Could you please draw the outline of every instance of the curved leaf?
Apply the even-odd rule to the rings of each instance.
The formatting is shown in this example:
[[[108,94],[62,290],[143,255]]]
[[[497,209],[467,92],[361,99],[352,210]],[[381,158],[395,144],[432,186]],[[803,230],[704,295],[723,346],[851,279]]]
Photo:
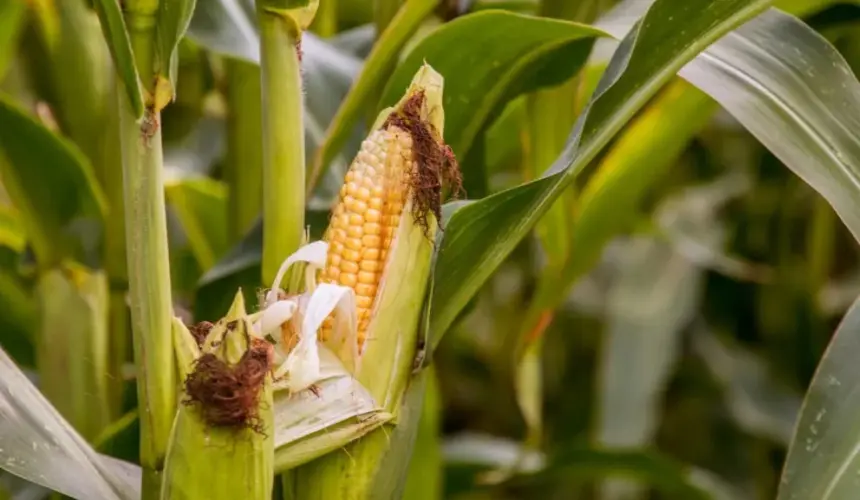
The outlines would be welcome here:
[[[126,500],[137,500],[140,496],[140,470],[135,466],[96,453],[63,419],[25,375],[18,369],[4,351],[0,348],[0,444],[0,468],[33,482],[75,498],[92,498]]]
[[[187,29],[195,9],[196,0],[172,0],[172,1],[160,1],[156,26],[157,47],[156,58],[158,66],[157,77],[166,78],[170,85],[170,96],[164,96],[171,100],[175,98],[179,56],[177,50],[179,42]],[[168,103],[166,102],[156,103],[157,108]]]
[[[860,354],[860,301],[857,300],[845,315],[819,365],[804,400],[783,470],[778,496],[778,500],[797,500],[814,498],[818,500],[856,499],[858,484],[857,470],[860,466],[860,379],[857,375],[857,358]]]
[[[723,107],[780,160],[828,201],[855,237],[860,241],[860,146],[854,133],[859,124],[857,116],[860,109],[860,84],[844,59],[824,38],[796,18],[774,9],[770,10],[716,43],[680,71],[679,75],[708,94]],[[607,30],[618,36],[625,28],[625,22],[604,24]]]
[[[400,97],[414,74],[425,61],[445,76],[445,93],[444,97],[446,140],[459,158],[465,158],[475,138],[494,113],[499,113],[504,103],[520,94],[545,86],[561,83],[577,72],[588,56],[595,38],[606,36],[601,30],[586,25],[564,21],[523,15],[502,11],[487,11],[463,16],[445,24],[422,40],[409,54],[392,75],[383,94],[380,107],[393,105]],[[500,37],[506,39],[507,43],[499,43]]]
[[[129,99],[131,109],[137,119],[143,116],[144,104],[139,77],[132,50],[129,36],[124,22],[119,0],[95,0],[93,4],[100,20],[100,24],[110,51],[111,55]]]
[[[466,304],[501,262],[525,236],[556,198],[638,110],[684,65],[713,42],[766,8],[768,1],[714,0],[694,4],[681,0],[657,0],[636,28],[624,39],[610,62],[591,101],[572,134],[565,152],[541,179],[464,206],[454,213],[446,228],[437,259],[431,318],[432,346],[436,344]]]
[[[55,263],[62,250],[58,241],[64,229],[75,217],[86,216],[103,217],[107,211],[106,199],[97,182],[91,165],[85,156],[71,143],[53,133],[4,96],[0,96],[0,129],[15,130],[16,134],[0,134],[0,148],[9,162],[0,160],[0,176],[24,223],[41,264],[45,265]]]

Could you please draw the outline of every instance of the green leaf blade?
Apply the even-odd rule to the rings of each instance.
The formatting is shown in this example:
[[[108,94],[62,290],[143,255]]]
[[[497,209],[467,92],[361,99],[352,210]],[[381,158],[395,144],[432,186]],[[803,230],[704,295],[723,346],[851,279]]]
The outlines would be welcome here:
[[[122,12],[118,0],[95,0],[93,4],[100,20],[101,27],[108,45],[114,64],[117,69],[130,103],[131,109],[137,119],[142,118],[144,110],[144,101],[139,76],[132,51],[130,39],[124,22]]]
[[[0,173],[29,233],[42,264],[54,264],[60,250],[57,242],[63,230],[75,217],[84,216],[103,218],[108,211],[106,198],[98,184],[91,164],[74,144],[56,135],[29,115],[6,97],[0,95],[0,126],[6,130],[16,130],[15,134],[0,135],[0,148],[8,161],[0,161]]]
[[[381,100],[380,109],[394,104],[408,85],[411,77],[425,61],[446,77],[444,102],[447,141],[458,157],[464,158],[481,128],[503,103],[521,93],[565,80],[576,72],[588,53],[595,38],[606,36],[603,31],[586,25],[564,21],[523,15],[502,11],[485,11],[461,17],[444,25],[421,41],[410,53],[389,80]],[[552,78],[536,78],[534,74],[547,67],[547,57],[561,51],[575,62],[567,61],[560,74],[551,74]],[[517,33],[516,37],[508,38],[509,43],[498,43],[499,37],[508,37],[510,33]]]
[[[565,152],[543,178],[472,203],[454,213],[448,225],[437,257],[431,314],[431,345],[435,345],[467,303],[493,271],[525,236],[553,201],[573,179],[599,152],[635,113],[682,67],[710,44],[764,10],[769,2],[763,0],[752,2],[741,0],[713,0],[692,6],[682,1],[658,0],[649,10],[635,30],[622,41],[597,88],[590,104],[571,135]],[[499,212],[511,214],[500,219]]]
[[[860,381],[856,374],[856,362],[860,347],[860,300],[858,300],[845,315],[820,363],[804,401],[795,429],[795,434],[787,456],[780,484],[778,500],[812,498],[827,500],[855,498],[857,489],[857,471],[860,466],[860,421],[857,417],[860,406]]]

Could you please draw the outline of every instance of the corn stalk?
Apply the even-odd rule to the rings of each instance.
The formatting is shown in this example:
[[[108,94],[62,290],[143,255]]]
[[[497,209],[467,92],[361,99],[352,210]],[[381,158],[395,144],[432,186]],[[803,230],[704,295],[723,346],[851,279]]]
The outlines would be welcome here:
[[[228,102],[227,133],[227,146],[225,172],[229,186],[228,215],[228,233],[230,243],[236,243],[249,231],[258,217],[262,206],[260,196],[263,190],[262,173],[262,151],[260,142],[262,122],[262,109],[260,83],[260,70],[258,66],[238,59],[227,58],[225,61],[226,79],[225,95]]]
[[[318,2],[307,0],[270,0],[257,2],[260,31],[261,81],[263,120],[263,232],[264,236],[262,273],[264,283],[273,280],[282,261],[300,247],[303,238],[305,201],[305,156],[303,114],[303,98],[300,63],[301,57],[301,35],[313,19]]]

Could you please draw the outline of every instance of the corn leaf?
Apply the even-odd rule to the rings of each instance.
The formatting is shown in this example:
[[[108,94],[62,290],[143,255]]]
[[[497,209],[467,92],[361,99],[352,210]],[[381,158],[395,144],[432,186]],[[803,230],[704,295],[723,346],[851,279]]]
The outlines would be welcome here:
[[[845,315],[819,365],[803,402],[781,478],[778,500],[809,498],[828,500],[853,498],[856,494],[857,469],[860,465],[860,421],[856,418],[860,405],[860,380],[857,376],[856,361],[860,348],[860,300],[857,300]]]
[[[309,184],[312,188],[317,178],[323,173],[345,143],[367,105],[368,98],[380,88],[404,45],[422,21],[438,4],[438,0],[407,0],[375,43],[354,84],[340,106],[327,131],[324,139],[317,151]]]
[[[722,106],[781,161],[827,200],[855,237],[860,241],[860,149],[852,131],[860,104],[860,84],[843,58],[824,38],[796,18],[774,9],[770,10],[719,41],[680,71],[679,75],[709,95]],[[602,25],[616,37],[629,26],[626,21]]]
[[[439,385],[435,369],[431,366],[426,372],[427,382],[421,416],[418,425],[417,434],[404,490],[403,498],[418,500],[438,500],[443,498],[442,494],[443,468],[440,437],[441,397]]]
[[[644,112],[633,121],[599,164],[594,176],[590,178],[577,201],[576,218],[572,232],[572,239],[575,250],[570,258],[574,261],[564,267],[562,288],[566,289],[599,258],[605,245],[616,235],[631,226],[645,197],[672,166],[690,142],[717,110],[717,106],[702,92],[682,80],[673,82]]]
[[[138,73],[120,5],[119,0],[95,0],[93,4],[100,20],[101,26],[113,60],[128,97],[131,109],[136,119],[143,116],[144,106],[143,96]]]
[[[714,41],[766,9],[768,1],[713,0],[694,6],[685,1],[657,0],[636,28],[624,39],[610,62],[587,109],[580,118],[564,153],[541,179],[463,206],[452,215],[444,234],[436,263],[431,322],[432,346],[436,344],[467,303],[495,269],[522,239],[560,194],[638,110],[682,67]]]
[[[0,129],[16,130],[16,134],[0,134],[0,149],[8,161],[0,160],[0,176],[26,228],[37,257],[42,265],[56,264],[63,249],[61,235],[68,224],[76,217],[91,216],[100,219],[106,214],[106,199],[96,180],[91,164],[75,145],[56,135],[25,112],[5,96],[0,96]]]
[[[184,35],[191,20],[192,15],[195,9],[196,0],[174,0],[160,2],[156,24],[157,49],[156,56],[158,67],[155,78],[166,78],[170,85],[170,94],[164,102],[155,104],[160,108],[159,104],[166,105],[168,99],[172,101],[175,97],[179,57],[178,52],[179,42]]]
[[[425,61],[445,76],[445,94],[444,98],[446,139],[459,159],[465,158],[478,134],[493,116],[501,111],[504,104],[519,94],[563,82],[578,71],[586,59],[596,38],[606,36],[602,31],[586,25],[552,19],[527,16],[501,11],[493,11],[467,15],[447,23],[426,37],[410,52],[391,77],[381,98],[380,109],[392,105],[399,99],[414,74]],[[511,33],[518,33],[506,43],[498,43],[499,37]]]
[[[0,348],[0,444],[0,468],[34,483],[75,498],[96,498],[108,500],[136,500],[140,498],[140,470],[136,466],[97,454],[69,425],[11,360],[4,351]]]
[[[165,183],[165,193],[168,204],[176,212],[188,240],[190,248],[202,270],[209,270],[228,250],[227,239],[227,191],[224,184],[208,177],[200,177],[172,179]]]

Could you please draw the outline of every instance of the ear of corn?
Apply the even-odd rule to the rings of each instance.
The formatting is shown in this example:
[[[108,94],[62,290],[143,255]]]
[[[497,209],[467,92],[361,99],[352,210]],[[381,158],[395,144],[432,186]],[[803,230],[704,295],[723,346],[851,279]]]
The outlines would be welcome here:
[[[441,201],[439,190],[422,185],[429,175],[442,175],[435,167],[425,164],[427,147],[440,148],[443,128],[442,94],[443,80],[431,67],[424,65],[417,73],[402,100],[395,106],[382,112],[351,167],[325,236],[330,245],[327,263],[320,280],[352,287],[357,299],[360,365],[355,376],[382,407],[397,417],[413,366],[418,340],[418,327],[429,277],[437,222],[434,213]],[[300,498],[337,498],[342,499],[397,498],[396,491],[403,483],[386,476],[399,472],[381,467],[382,463],[408,462],[408,456],[392,459],[392,454],[409,451],[391,442],[392,433],[408,435],[386,425],[347,447],[344,453],[331,453],[299,470],[296,484]],[[417,102],[421,107],[406,120],[400,119]],[[417,121],[425,133],[415,135]],[[324,327],[322,336],[328,342],[328,330]]]
[[[414,163],[412,156],[412,139],[407,132],[397,127],[374,130],[363,143],[361,149],[346,176],[346,181],[340,192],[338,203],[333,211],[330,225],[324,238],[329,244],[328,259],[320,280],[340,284],[355,289],[359,324],[357,334],[360,349],[364,344],[371,314],[389,249],[400,222],[407,186],[406,181]],[[322,335],[324,339],[328,337],[330,325],[326,325]]]
[[[162,499],[226,499],[270,500],[273,484],[274,443],[272,386],[267,363],[253,410],[254,421],[234,422],[230,425],[212,422],[213,408],[205,408],[189,394],[190,377],[211,366],[203,361],[207,355],[213,356],[229,371],[208,373],[208,378],[198,376],[197,380],[223,387],[218,381],[228,377],[242,377],[240,368],[257,349],[261,349],[251,335],[251,323],[246,314],[241,292],[239,291],[228,314],[213,326],[200,346],[186,327],[177,321],[174,322],[174,342],[181,376],[186,382],[183,394],[184,399],[174,420],[166,462],[161,494]],[[228,394],[228,399],[240,399],[248,395],[237,391]],[[261,352],[266,355],[265,346]]]

